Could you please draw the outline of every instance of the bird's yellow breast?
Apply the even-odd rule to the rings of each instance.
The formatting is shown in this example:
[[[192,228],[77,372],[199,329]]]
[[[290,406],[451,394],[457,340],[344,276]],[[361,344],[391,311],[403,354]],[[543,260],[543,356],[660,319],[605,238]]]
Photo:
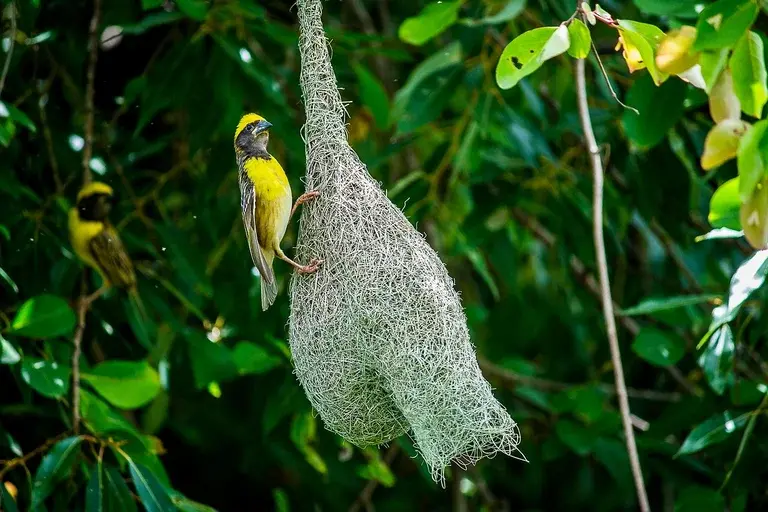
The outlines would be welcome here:
[[[277,201],[284,198],[286,195],[291,196],[291,189],[286,174],[279,163],[272,155],[268,159],[253,157],[247,159],[244,163],[244,167],[247,175],[254,187],[254,191],[257,197],[261,201]]]
[[[102,231],[105,227],[104,223],[93,221],[83,221],[79,216],[76,208],[72,208],[69,213],[69,227],[71,243],[78,257],[91,267],[98,269],[97,263],[93,258],[89,246],[90,241]]]

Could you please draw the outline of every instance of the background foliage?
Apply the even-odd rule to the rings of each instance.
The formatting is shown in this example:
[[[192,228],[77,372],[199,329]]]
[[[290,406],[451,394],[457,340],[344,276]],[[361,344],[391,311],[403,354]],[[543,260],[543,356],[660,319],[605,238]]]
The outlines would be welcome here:
[[[306,509],[338,510],[373,504],[378,510],[424,509],[633,510],[636,502],[621,430],[597,290],[591,233],[591,176],[576,109],[572,57],[562,53],[514,84],[497,82],[496,66],[508,42],[533,27],[556,27],[574,13],[571,0],[362,1],[326,2],[325,23],[334,48],[334,66],[350,112],[349,138],[370,171],[441,255],[460,289],[482,368],[522,430],[527,464],[499,457],[455,475],[452,494],[435,486],[407,439],[380,450],[360,451],[323,430],[292,374],[286,335],[288,266],[276,263],[282,293],[275,306],[263,314],[241,223],[231,133],[243,111],[258,111],[274,124],[270,150],[283,163],[298,196],[304,162],[295,11],[284,0],[201,0],[104,2],[97,33],[100,39],[95,83],[92,173],[115,188],[121,199],[112,217],[140,271],[140,292],[153,320],[143,323],[124,295],[113,291],[88,311],[80,366],[81,434],[72,433],[72,355],[81,270],[67,240],[66,215],[82,179],[89,25],[94,6],[91,2],[19,0],[13,9],[4,1],[2,61],[15,43],[0,101],[0,309],[3,322],[0,340],[0,502],[2,510],[179,510]],[[764,106],[766,6],[751,0],[689,1],[636,0],[602,5],[614,18],[654,24],[665,32],[685,24],[698,27],[699,63],[722,54],[745,80],[734,80],[750,139],[717,165],[701,159],[713,122],[706,92],[660,71],[616,51],[617,29],[602,23],[588,27],[615,91],[638,115],[618,105],[592,56],[587,60],[591,111],[608,172],[605,222],[614,299],[620,307],[620,339],[643,468],[653,510],[755,510],[765,506],[767,373],[762,286],[766,271],[763,235],[741,225],[742,203],[767,218],[765,126],[755,123]],[[642,36],[639,53],[657,51],[656,33],[626,25]],[[572,32],[570,54],[582,58],[586,45]],[[282,244],[290,255],[295,224]]]

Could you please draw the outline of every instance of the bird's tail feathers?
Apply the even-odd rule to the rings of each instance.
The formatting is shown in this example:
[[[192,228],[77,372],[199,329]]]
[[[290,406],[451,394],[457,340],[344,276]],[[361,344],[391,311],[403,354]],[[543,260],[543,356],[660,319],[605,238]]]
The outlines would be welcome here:
[[[278,293],[275,275],[272,266],[274,258],[274,253],[263,250],[259,251],[260,259],[258,267],[260,275],[261,287],[261,292],[262,310],[265,311],[274,303]]]

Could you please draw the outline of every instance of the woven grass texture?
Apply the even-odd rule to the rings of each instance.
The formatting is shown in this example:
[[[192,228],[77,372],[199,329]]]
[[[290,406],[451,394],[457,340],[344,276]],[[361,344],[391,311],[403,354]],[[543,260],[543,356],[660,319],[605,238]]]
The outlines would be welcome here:
[[[359,447],[384,444],[404,434],[410,435],[436,481],[444,485],[444,469],[453,461],[462,466],[502,453],[523,460],[518,426],[494,396],[478,365],[461,304],[453,282],[436,253],[373,179],[347,141],[346,112],[336,82],[321,19],[321,0],[299,0],[301,81],[307,118],[303,133],[307,157],[306,190],[318,190],[322,195],[302,208],[297,248],[298,261],[306,262],[317,256],[325,261],[317,274],[293,276],[291,284],[290,344],[298,380],[326,427]]]

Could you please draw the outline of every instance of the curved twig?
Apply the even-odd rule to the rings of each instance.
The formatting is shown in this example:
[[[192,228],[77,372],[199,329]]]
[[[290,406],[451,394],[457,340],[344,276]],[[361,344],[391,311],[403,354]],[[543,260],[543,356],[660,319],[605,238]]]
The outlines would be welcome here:
[[[644,512],[650,511],[648,499],[643,478],[632,425],[632,416],[630,410],[626,385],[624,377],[610,287],[603,228],[603,192],[604,172],[599,150],[592,126],[588,106],[585,78],[585,59],[576,59],[576,84],[578,100],[578,108],[585,139],[589,153],[594,176],[593,195],[593,232],[597,261],[602,304],[614,372],[617,394],[624,430],[626,444],[640,508]]]

